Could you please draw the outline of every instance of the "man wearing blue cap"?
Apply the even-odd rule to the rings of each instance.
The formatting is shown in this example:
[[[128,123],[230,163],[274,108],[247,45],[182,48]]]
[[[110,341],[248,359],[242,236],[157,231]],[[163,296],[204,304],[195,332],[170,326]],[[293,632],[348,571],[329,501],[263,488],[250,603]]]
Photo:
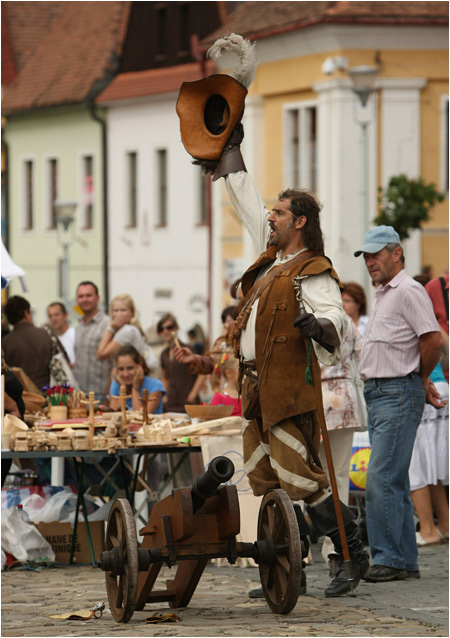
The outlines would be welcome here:
[[[426,401],[439,408],[444,406],[429,376],[439,359],[441,348],[441,338],[431,302],[423,287],[409,276],[404,267],[404,258],[399,235],[392,226],[379,226],[369,230],[360,249],[354,253],[355,258],[363,254],[367,269],[377,288],[372,312],[367,326],[360,365],[360,371],[365,384],[364,393],[367,406],[369,435],[372,449],[367,474],[366,501],[367,527],[373,564],[365,578],[370,582],[380,582],[420,577],[417,560],[418,556],[408,476],[408,472],[416,433]]]

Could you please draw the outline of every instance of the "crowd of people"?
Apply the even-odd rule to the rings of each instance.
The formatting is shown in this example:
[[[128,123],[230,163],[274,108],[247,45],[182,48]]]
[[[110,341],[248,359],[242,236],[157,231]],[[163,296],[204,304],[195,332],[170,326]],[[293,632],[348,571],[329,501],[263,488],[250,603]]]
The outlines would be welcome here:
[[[325,253],[319,214],[321,208],[313,194],[299,190],[283,190],[270,213],[245,168],[239,149],[243,133],[237,125],[215,169],[215,178],[224,177],[228,194],[259,255],[232,290],[237,303],[222,312],[223,332],[206,353],[196,340],[195,330],[186,335],[189,343],[179,339],[179,323],[172,313],[163,314],[155,328],[164,346],[158,361],[141,327],[133,299],[127,294],[118,295],[110,302],[108,315],[101,310],[98,288],[91,280],[78,283],[75,299],[81,314],[76,326],[69,325],[67,310],[60,301],[48,303],[48,325],[35,327],[29,302],[18,296],[9,297],[3,311],[12,330],[3,337],[2,370],[11,375],[19,367],[37,390],[64,377],[86,393],[93,390],[103,410],[118,410],[120,385],[126,387],[128,409],[140,410],[144,388],[148,393],[148,413],[185,412],[185,405],[200,402],[205,393],[212,404],[233,405],[233,415],[243,415],[244,467],[255,496],[281,487],[293,501],[304,501],[305,509],[295,508],[305,553],[308,545],[308,520],[325,540],[322,552],[333,577],[324,595],[337,597],[355,588],[361,580],[380,582],[420,577],[417,548],[448,541],[448,331],[448,276],[420,282],[408,275],[399,234],[390,225],[369,229],[355,257],[362,255],[376,292],[372,309],[368,310],[365,291],[357,282],[342,283]],[[366,520],[371,561],[349,506],[349,469],[354,432],[368,427],[371,450],[365,494]],[[19,387],[6,381],[7,410],[24,416]],[[351,560],[351,580],[344,557],[346,544]],[[338,495],[330,493],[335,476]],[[338,523],[336,508],[341,507],[342,521]],[[307,590],[304,573],[300,591]]]

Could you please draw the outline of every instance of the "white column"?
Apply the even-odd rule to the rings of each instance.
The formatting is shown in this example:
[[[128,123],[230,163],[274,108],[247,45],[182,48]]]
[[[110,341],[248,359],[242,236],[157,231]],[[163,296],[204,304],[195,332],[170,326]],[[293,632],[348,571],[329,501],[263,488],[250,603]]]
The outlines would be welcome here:
[[[420,99],[421,91],[426,85],[426,78],[380,78],[376,85],[381,89],[381,183],[384,188],[392,176],[404,173],[414,179],[420,175],[420,135],[421,131],[420,118]],[[408,240],[403,242],[406,260],[406,267],[411,277],[419,273],[421,266],[421,231],[414,231]]]
[[[377,160],[377,127],[374,95],[370,97],[366,107],[361,107],[358,97],[352,93],[350,78],[330,80],[312,85],[318,96],[318,184],[317,195],[323,206],[321,220],[325,241],[325,250],[343,281],[354,280],[368,287],[366,270],[363,260],[354,258],[353,253],[361,244],[365,233],[376,213],[377,205],[377,176],[376,172]],[[367,127],[367,167],[361,162],[362,126],[364,122]],[[362,210],[363,200],[367,202],[367,210]],[[362,197],[363,186],[367,190],[366,197]]]

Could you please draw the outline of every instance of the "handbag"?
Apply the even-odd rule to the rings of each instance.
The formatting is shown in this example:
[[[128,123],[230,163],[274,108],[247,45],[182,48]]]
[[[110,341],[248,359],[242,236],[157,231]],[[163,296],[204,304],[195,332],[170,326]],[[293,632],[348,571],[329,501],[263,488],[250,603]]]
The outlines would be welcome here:
[[[56,352],[52,357],[49,364],[50,374],[50,386],[68,384],[75,389],[78,389],[78,385],[70,366],[61,352]]]
[[[367,409],[364,394],[364,384],[361,378],[354,348],[354,335],[353,333],[352,351],[349,358],[351,374],[355,390],[358,419],[360,424],[360,430],[364,431],[368,429],[368,422]]]

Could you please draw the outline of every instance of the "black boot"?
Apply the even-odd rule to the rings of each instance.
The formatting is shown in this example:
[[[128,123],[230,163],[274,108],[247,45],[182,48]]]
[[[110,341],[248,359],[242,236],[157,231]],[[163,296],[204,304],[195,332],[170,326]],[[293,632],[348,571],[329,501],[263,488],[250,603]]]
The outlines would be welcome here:
[[[347,568],[344,561],[333,498],[332,495],[316,506],[306,506],[312,522],[320,534],[330,537],[335,547],[336,553],[330,557],[330,575],[333,579],[325,591],[325,597],[333,597],[342,595],[356,588],[361,578],[365,576],[370,566],[369,557],[358,534],[358,529],[354,521],[354,516],[350,509],[341,502],[341,508],[351,563]]]

